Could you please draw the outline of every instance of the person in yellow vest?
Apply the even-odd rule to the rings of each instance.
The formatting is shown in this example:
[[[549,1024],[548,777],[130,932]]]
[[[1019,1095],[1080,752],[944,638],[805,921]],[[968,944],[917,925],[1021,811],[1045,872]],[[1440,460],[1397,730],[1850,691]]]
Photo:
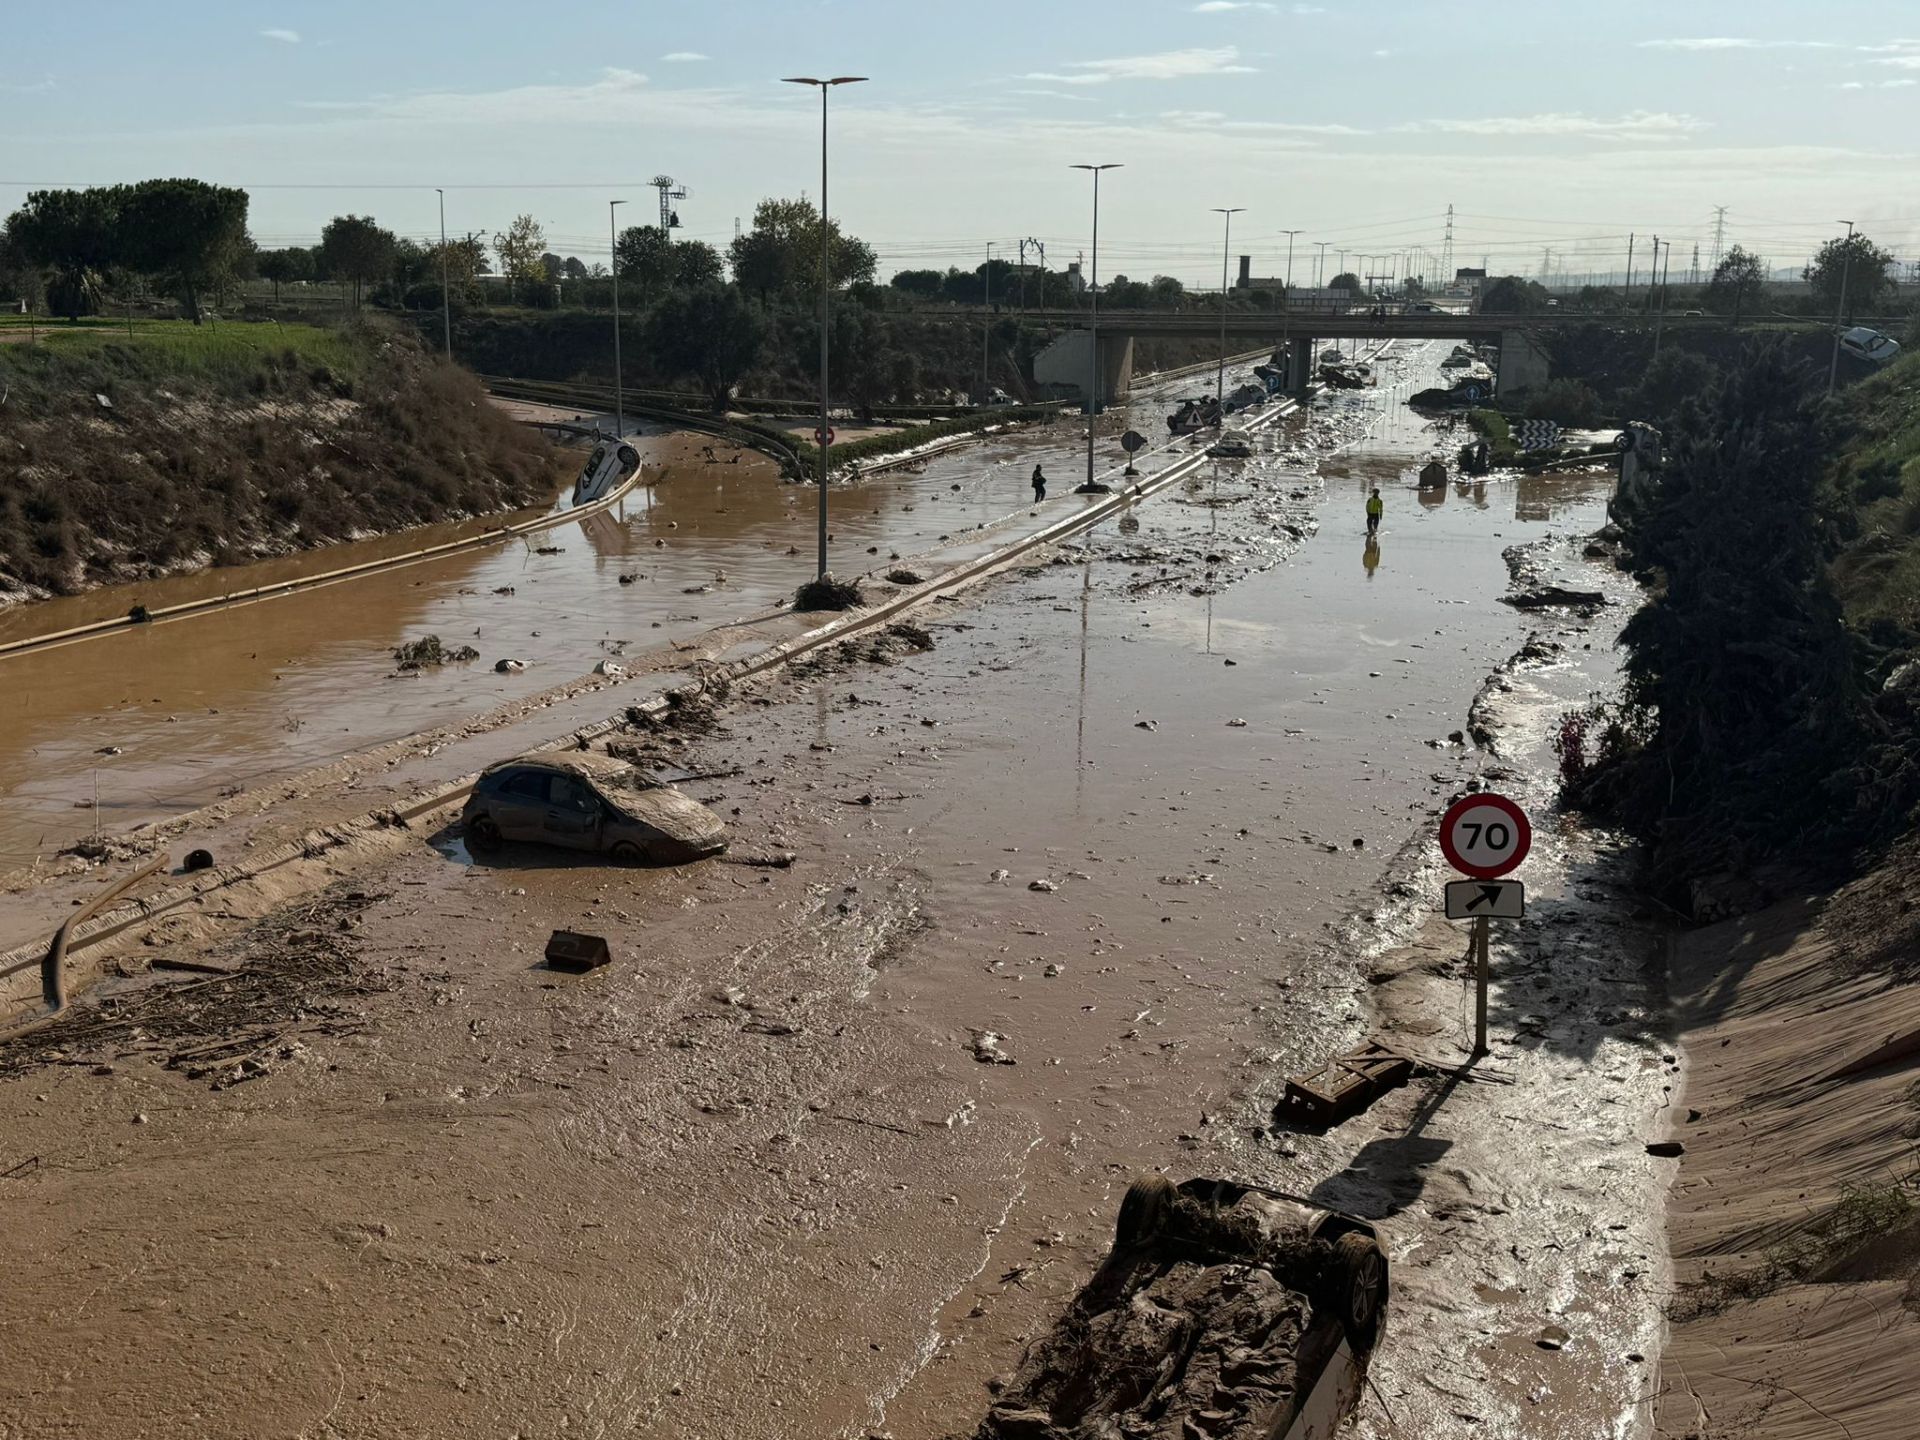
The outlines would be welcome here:
[[[1365,506],[1367,535],[1372,536],[1377,533],[1384,511],[1384,504],[1377,486],[1372,489]]]

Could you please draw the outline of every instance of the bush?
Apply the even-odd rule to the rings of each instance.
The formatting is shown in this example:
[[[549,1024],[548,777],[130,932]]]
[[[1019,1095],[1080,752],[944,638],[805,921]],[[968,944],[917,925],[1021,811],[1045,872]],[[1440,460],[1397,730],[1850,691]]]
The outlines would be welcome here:
[[[1555,378],[1527,395],[1523,412],[1528,418],[1548,420],[1569,428],[1590,428],[1600,423],[1601,411],[1599,397],[1591,387],[1578,380]]]

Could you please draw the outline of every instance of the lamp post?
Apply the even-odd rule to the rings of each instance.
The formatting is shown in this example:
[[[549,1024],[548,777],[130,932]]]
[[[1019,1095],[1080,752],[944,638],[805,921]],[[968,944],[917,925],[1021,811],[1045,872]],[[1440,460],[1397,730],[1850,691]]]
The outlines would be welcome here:
[[[615,368],[616,438],[624,436],[624,424],[619,299],[616,209],[625,200],[609,201],[613,317],[613,337]]]
[[[1224,427],[1225,411],[1224,369],[1226,354],[1226,334],[1231,215],[1244,212],[1244,207],[1212,207],[1214,213],[1221,213],[1224,219],[1222,287],[1220,302],[1220,342],[1216,389],[1216,394],[1220,408],[1220,424]]]
[[[986,313],[983,322],[983,358],[981,402],[984,406],[988,401],[991,393],[990,378],[991,291],[991,276],[992,242],[988,242],[986,249],[986,261],[983,271],[984,296],[983,305]]]
[[[1120,162],[1097,164],[1074,164],[1069,167],[1091,172],[1093,177],[1093,233],[1089,293],[1091,301],[1090,340],[1090,379],[1088,394],[1087,482],[1090,486],[1094,481],[1094,434],[1099,405],[1098,305],[1097,267],[1099,179],[1101,172],[1121,167]]]
[[[1330,242],[1314,242],[1319,252],[1316,258],[1315,269],[1315,284],[1317,289],[1324,285],[1324,258]]]
[[[819,451],[817,549],[817,578],[824,578],[828,572],[828,482],[830,470],[829,375],[830,259],[831,234],[828,215],[828,93],[832,87],[865,81],[868,77],[843,76],[823,79],[810,77],[784,77],[783,82],[818,87],[821,100],[821,192],[820,215],[821,236],[820,319],[820,417],[816,439]]]
[[[443,303],[443,324],[446,356],[451,359],[451,334],[448,271],[448,256],[445,221],[444,200],[444,190],[436,186],[436,193],[439,198],[440,236]]]
[[[1843,250],[1843,265],[1839,304],[1836,316],[1836,326],[1829,378],[1828,393],[1832,394],[1837,384],[1837,370],[1840,353],[1840,340],[1845,318],[1848,281],[1850,277],[1851,243],[1856,223],[1848,219],[1840,222],[1847,227],[1847,243]]]
[[[1294,238],[1304,231],[1298,229],[1279,231],[1288,237],[1288,243],[1287,260],[1284,281],[1285,288],[1290,291],[1291,287],[1291,267],[1293,255]]]

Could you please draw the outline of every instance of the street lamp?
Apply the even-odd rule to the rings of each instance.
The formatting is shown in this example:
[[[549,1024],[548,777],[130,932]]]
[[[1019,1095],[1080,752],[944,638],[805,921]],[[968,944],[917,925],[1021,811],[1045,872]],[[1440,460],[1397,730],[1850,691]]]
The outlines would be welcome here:
[[[1847,289],[1850,272],[1851,240],[1854,234],[1855,222],[1848,220],[1838,221],[1847,227],[1847,242],[1843,249],[1843,267],[1839,306],[1836,316],[1836,326],[1829,378],[1828,394],[1832,394],[1837,384],[1837,370],[1840,353],[1840,340],[1845,318]]]
[[[1284,282],[1285,288],[1290,292],[1291,286],[1291,268],[1294,237],[1303,232],[1303,230],[1295,229],[1278,232],[1288,237],[1288,244],[1287,261]]]
[[[613,200],[609,202],[613,317],[613,337],[615,368],[616,439],[624,436],[624,423],[619,300],[616,207],[626,200]]]
[[[1324,285],[1324,261],[1326,252],[1329,247],[1330,242],[1314,242],[1319,252],[1316,258],[1315,271],[1315,279],[1316,289]]]
[[[828,93],[833,86],[864,82],[868,77],[843,76],[824,79],[809,77],[784,77],[782,82],[813,86],[819,89],[821,101],[821,187],[820,220],[822,241],[821,256],[820,339],[820,406],[819,427],[816,439],[819,450],[817,552],[817,577],[824,578],[828,572],[828,488],[830,449],[829,400],[830,234],[828,217]]]
[[[1220,303],[1220,345],[1216,389],[1216,394],[1220,408],[1220,423],[1224,428],[1226,393],[1224,389],[1224,367],[1226,355],[1226,340],[1227,306],[1231,216],[1236,213],[1243,213],[1245,207],[1212,207],[1213,213],[1221,213],[1224,218],[1222,287]]]
[[[1099,179],[1102,171],[1123,167],[1118,162],[1098,164],[1073,164],[1069,167],[1091,172],[1093,177],[1093,234],[1089,293],[1091,300],[1090,339],[1090,381],[1088,391],[1087,483],[1091,486],[1094,482],[1094,432],[1099,405],[1098,308],[1097,264]]]
[[[990,396],[991,276],[992,242],[988,242],[986,249],[986,262],[983,271],[984,299],[983,304],[986,314],[983,323],[983,360],[981,402],[985,406]]]
[[[444,189],[435,187],[439,199],[440,234],[443,304],[443,321],[446,355],[451,360],[451,336],[448,270],[448,254],[445,222]]]

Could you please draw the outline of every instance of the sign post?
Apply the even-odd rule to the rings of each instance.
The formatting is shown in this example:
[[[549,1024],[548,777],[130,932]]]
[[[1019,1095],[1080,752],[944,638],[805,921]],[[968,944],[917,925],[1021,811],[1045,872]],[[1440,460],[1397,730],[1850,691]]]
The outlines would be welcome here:
[[[1488,792],[1467,795],[1450,806],[1440,822],[1440,843],[1444,856],[1455,868],[1474,879],[1447,885],[1448,918],[1473,918],[1472,951],[1476,975],[1476,1028],[1472,1059],[1487,1055],[1487,1018],[1490,971],[1490,917],[1517,918],[1524,913],[1524,892],[1519,882],[1500,882],[1500,878],[1518,867],[1531,849],[1531,826],[1523,810],[1509,798]]]
[[[1127,453],[1128,459],[1125,476],[1132,477],[1138,473],[1133,464],[1133,455],[1148,444],[1146,438],[1130,428],[1121,438],[1121,444]]]

